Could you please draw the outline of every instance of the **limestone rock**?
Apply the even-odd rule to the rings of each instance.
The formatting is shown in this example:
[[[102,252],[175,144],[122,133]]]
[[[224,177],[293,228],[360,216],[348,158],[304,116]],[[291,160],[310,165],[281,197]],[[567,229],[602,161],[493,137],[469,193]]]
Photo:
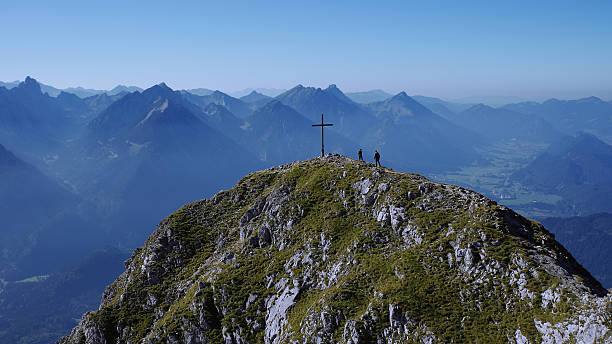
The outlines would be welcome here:
[[[59,342],[65,344],[139,343],[220,343],[235,344],[258,343],[447,343],[452,342],[573,343],[612,342],[612,297],[541,225],[464,188],[432,182],[421,176],[373,167],[336,155],[281,166],[247,175],[235,187],[208,199],[188,204],[163,220],[147,242],[126,261],[126,270],[105,292],[99,310],[87,313],[79,324]]]

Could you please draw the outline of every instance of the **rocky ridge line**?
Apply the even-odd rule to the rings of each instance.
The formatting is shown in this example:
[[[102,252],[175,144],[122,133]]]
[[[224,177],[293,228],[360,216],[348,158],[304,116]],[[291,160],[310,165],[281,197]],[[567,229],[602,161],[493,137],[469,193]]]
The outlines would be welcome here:
[[[79,325],[59,343],[322,343],[483,342],[544,343],[611,341],[612,296],[538,223],[527,219],[477,193],[455,186],[432,182],[421,176],[382,169],[341,156],[329,155],[324,158],[290,164],[250,174],[233,188],[208,199],[188,204],[163,220],[142,248],[137,249],[126,263],[126,271],[106,290],[99,310],[86,314]]]

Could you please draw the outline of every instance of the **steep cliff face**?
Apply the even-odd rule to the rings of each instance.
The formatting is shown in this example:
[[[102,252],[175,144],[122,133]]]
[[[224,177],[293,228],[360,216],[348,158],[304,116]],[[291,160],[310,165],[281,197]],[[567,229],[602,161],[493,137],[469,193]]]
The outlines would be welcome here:
[[[436,183],[418,175],[401,173],[334,155],[249,174],[230,190],[220,192],[212,198],[188,204],[164,219],[142,248],[137,249],[126,263],[127,270],[105,291],[100,309],[85,315],[81,323],[59,343],[305,343],[503,342],[530,343],[582,340],[606,342],[612,340],[611,326],[612,298],[543,227],[474,192],[455,186]]]

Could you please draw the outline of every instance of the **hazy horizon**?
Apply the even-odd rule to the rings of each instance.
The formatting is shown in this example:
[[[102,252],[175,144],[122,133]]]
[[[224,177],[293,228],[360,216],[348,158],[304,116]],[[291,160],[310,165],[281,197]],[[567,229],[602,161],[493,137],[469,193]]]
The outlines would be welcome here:
[[[440,99],[451,102],[468,104],[473,103],[486,103],[496,105],[528,101],[532,101],[541,102],[550,99],[573,100],[594,96],[600,98],[605,101],[612,101],[612,94],[607,96],[594,93],[578,96],[566,95],[568,96],[557,95],[534,97],[524,97],[511,94],[476,94],[459,97],[447,97],[431,94],[414,93],[409,96],[420,96],[440,98]],[[284,89],[273,87],[264,87],[256,86],[233,90],[223,90],[212,87],[196,87],[188,88],[175,86],[162,81],[149,85],[120,84],[107,88],[97,88],[78,85],[73,85],[61,88],[49,82],[42,81],[34,76],[27,75],[42,84],[60,89],[76,89],[80,88],[86,90],[110,91],[117,86],[123,86],[130,87],[135,86],[144,89],[163,83],[174,90],[207,89],[214,91],[218,90],[229,95],[232,95],[239,98],[243,95],[236,94],[247,94],[253,91],[264,89],[280,91],[284,90],[288,90],[299,85],[324,89],[333,84],[345,93],[354,93],[374,91],[383,91],[391,95],[395,95],[401,92],[409,93],[404,90],[393,92],[383,89],[374,89],[346,90],[334,83],[326,85],[320,86],[309,85],[305,83],[300,83]],[[0,83],[19,83],[24,81],[25,77],[20,80],[0,80]]]
[[[112,1],[101,3],[62,2],[6,3],[3,8],[0,19],[11,32],[0,37],[0,42],[7,52],[0,59],[0,80],[22,80],[27,75],[58,88],[77,87],[108,90],[118,84],[147,87],[163,81],[175,89],[208,88],[231,92],[249,88],[275,88],[288,89],[300,83],[323,88],[333,83],[346,92],[380,89],[393,94],[403,91],[448,99],[482,96],[512,96],[528,99],[572,99],[595,96],[608,100],[612,98],[612,29],[608,16],[612,9],[612,3],[598,2],[565,3],[547,2],[513,4],[489,3],[440,3],[432,4],[397,2],[378,4],[346,2],[297,4],[233,2],[229,4],[201,4],[197,2],[185,2],[180,5],[151,2],[144,7],[137,4]]]

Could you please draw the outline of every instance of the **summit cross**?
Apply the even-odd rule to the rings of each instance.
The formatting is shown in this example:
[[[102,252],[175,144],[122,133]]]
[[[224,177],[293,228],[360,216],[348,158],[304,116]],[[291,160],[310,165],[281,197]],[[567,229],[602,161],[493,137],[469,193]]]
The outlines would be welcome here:
[[[311,126],[316,127],[321,127],[321,157],[324,157],[324,132],[323,130],[325,126],[333,126],[333,124],[324,123],[323,114],[321,114],[321,124],[314,124]]]

